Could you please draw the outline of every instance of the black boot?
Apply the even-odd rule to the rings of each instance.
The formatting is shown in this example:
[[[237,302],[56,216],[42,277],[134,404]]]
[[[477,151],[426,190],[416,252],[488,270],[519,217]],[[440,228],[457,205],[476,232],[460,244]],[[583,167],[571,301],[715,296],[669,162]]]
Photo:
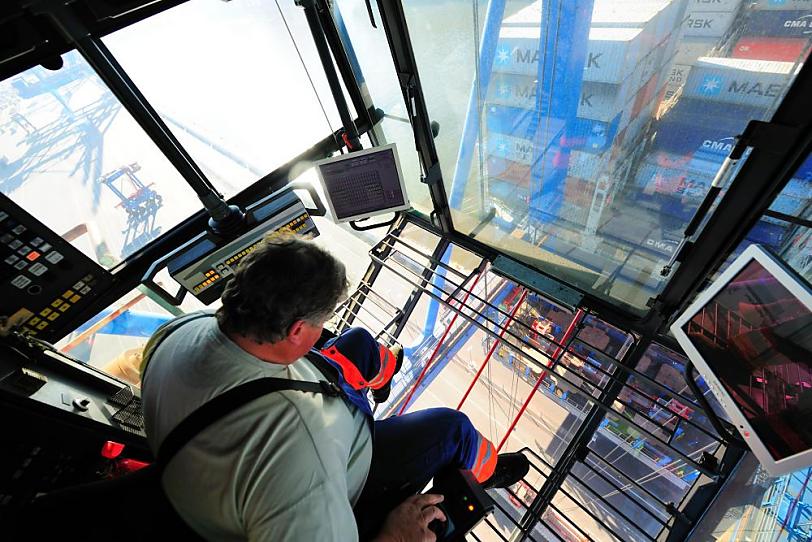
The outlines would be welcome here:
[[[391,377],[390,381],[380,388],[372,391],[373,400],[377,404],[385,402],[389,397],[391,390]],[[403,348],[398,342],[389,349],[395,357],[396,361],[395,369],[393,373],[392,378],[399,372],[402,366],[404,358],[404,353]]]
[[[499,488],[506,488],[516,483],[529,473],[529,461],[525,455],[516,451],[515,453],[505,453],[499,454],[496,466],[493,475],[481,484],[484,489]]]

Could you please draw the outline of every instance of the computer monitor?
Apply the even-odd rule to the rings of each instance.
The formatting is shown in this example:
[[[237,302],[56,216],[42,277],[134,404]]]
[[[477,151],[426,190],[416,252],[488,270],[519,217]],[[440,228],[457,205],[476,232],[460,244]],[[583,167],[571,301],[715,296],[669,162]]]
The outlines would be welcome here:
[[[382,146],[329,158],[319,161],[315,164],[319,179],[325,194],[328,206],[336,223],[354,221],[377,215],[406,209],[410,207],[395,144]]]
[[[812,288],[777,258],[757,245],[750,245],[671,326],[671,330],[757,458],[769,473],[777,476],[812,465]]]

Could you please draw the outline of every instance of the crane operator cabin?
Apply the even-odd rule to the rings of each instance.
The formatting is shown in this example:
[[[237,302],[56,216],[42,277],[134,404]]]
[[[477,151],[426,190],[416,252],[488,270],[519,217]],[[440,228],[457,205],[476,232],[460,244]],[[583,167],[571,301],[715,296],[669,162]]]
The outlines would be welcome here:
[[[812,540],[812,76],[807,61],[812,43],[812,1],[798,0],[11,0],[0,7],[0,534],[2,540],[350,540],[625,542],[799,542]]]

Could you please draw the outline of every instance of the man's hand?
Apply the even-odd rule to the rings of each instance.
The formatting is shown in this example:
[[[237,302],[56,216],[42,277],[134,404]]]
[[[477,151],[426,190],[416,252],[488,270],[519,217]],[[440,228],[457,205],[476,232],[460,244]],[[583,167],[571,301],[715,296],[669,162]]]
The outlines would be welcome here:
[[[447,519],[441,510],[434,505],[443,501],[443,495],[425,494],[420,494],[408,498],[388,515],[381,531],[373,542],[436,542],[436,535],[428,529],[429,523],[436,519],[443,521]]]

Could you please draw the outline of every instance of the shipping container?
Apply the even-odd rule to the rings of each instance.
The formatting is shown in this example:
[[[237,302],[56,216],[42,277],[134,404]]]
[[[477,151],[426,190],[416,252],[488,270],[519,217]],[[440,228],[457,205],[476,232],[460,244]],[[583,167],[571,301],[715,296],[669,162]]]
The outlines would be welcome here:
[[[518,147],[507,145],[503,150],[494,150],[493,145],[502,145],[505,141],[499,141],[499,136],[503,135],[522,140],[521,148],[532,146],[537,147],[536,156],[540,155],[555,144],[574,150],[581,150],[600,153],[610,147],[613,139],[617,133],[621,115],[617,115],[609,122],[587,119],[576,118],[569,122],[559,119],[542,119],[536,111],[519,108],[486,103],[486,125],[488,129],[488,153],[497,156],[529,164],[531,159],[524,150],[517,154],[523,158],[515,158],[513,154]]]
[[[680,155],[694,157],[717,162],[721,162],[730,152],[735,142],[735,137],[742,132],[750,120],[762,120],[765,116],[767,109],[734,104],[715,104],[696,99],[681,98],[674,107],[665,113],[655,126],[655,135],[651,149],[661,150]]]
[[[704,99],[709,101],[735,103],[759,107],[770,107],[775,105],[781,97],[792,78],[793,63],[729,58],[703,57],[696,62],[689,75],[684,90],[684,96]]]
[[[683,36],[690,37],[717,38],[724,35],[735,18],[736,12],[725,11],[723,12],[688,12],[682,24]]]
[[[738,10],[743,0],[689,0],[687,8],[687,12],[729,12]]]
[[[585,57],[583,80],[618,84],[630,75],[642,55],[641,36],[642,30],[632,28],[609,29],[590,29],[590,36]],[[502,27],[497,45],[493,68],[494,72],[515,73],[534,76],[538,76],[539,62],[544,53],[539,51],[539,27]]]
[[[531,178],[531,169],[529,165],[517,162],[496,156],[487,156],[485,163],[485,174],[490,178],[497,178],[507,182],[515,186],[529,187]]]
[[[572,151],[569,156],[568,175],[572,177],[589,180],[596,180],[602,173],[609,173],[609,160],[610,152],[596,154],[578,151]]]
[[[748,10],[742,35],[753,37],[809,37],[812,33],[812,12],[807,10],[769,11],[759,10]]]
[[[485,125],[489,134],[504,134],[533,141],[543,149],[548,147],[554,140],[562,135],[565,124],[564,120],[547,118],[542,119],[540,114],[534,110],[494,104],[485,104]]]
[[[752,9],[757,10],[812,10],[812,0],[753,0]]]
[[[714,52],[718,45],[718,39],[714,38],[689,38],[683,37],[678,43],[673,58],[673,64],[693,65],[698,58],[709,56],[717,56]]]
[[[614,84],[583,82],[577,113],[577,117],[605,121],[610,121],[619,113],[630,96],[627,84],[613,85]],[[487,98],[489,103],[533,110],[537,107],[539,86],[537,77],[517,74],[494,73],[488,87]],[[561,89],[561,92],[571,92],[571,89]]]
[[[577,118],[566,127],[565,134],[561,141],[561,145],[572,150],[580,150],[592,153],[601,153],[610,148],[616,135],[617,135],[621,116],[620,113],[610,122],[605,122],[587,119],[583,119]]]
[[[788,265],[812,283],[812,228],[802,228],[795,231],[790,239],[787,241],[786,246],[781,247],[780,255]]]
[[[734,58],[768,60],[772,61],[793,62],[801,60],[801,56],[809,46],[809,40],[804,38],[747,37],[740,38],[732,49],[730,56]]]
[[[664,95],[664,100],[670,100],[682,87],[686,83],[691,67],[690,65],[680,64],[672,64],[668,72]]]

